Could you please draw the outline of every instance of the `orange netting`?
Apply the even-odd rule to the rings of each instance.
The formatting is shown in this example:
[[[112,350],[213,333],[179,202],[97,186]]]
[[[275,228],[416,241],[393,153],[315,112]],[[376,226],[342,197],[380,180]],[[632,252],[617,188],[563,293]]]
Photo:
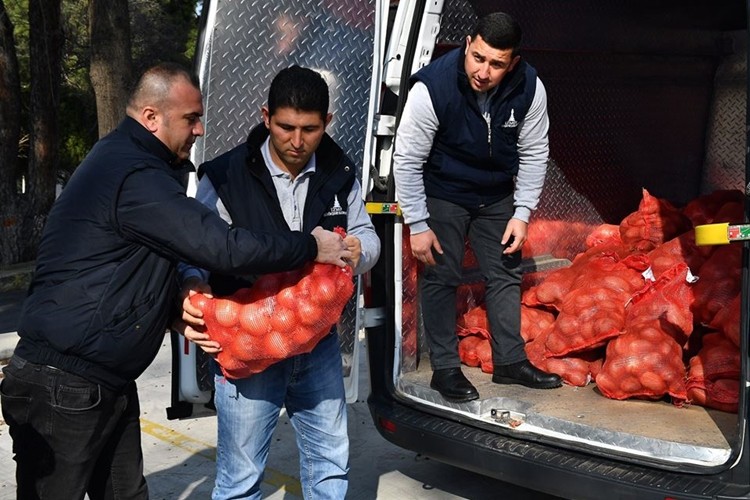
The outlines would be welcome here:
[[[560,375],[567,384],[581,386],[595,380],[602,395],[615,399],[660,399],[669,395],[677,406],[689,402],[736,413],[739,394],[740,287],[742,246],[697,247],[692,224],[743,220],[742,191],[720,191],[694,199],[682,211],[644,191],[638,210],[624,218],[619,225],[603,224],[591,228],[585,239],[584,250],[572,257],[570,267],[525,274],[522,284],[521,331],[529,361],[542,370]],[[492,361],[483,284],[459,287],[457,323],[460,356],[463,363],[492,372]],[[580,240],[583,224],[536,220],[529,225],[529,243],[523,256],[545,254],[566,256],[577,244],[562,236],[568,233]],[[477,264],[468,252],[464,263]],[[687,379],[687,359],[690,371]]]
[[[740,291],[742,246],[730,244],[716,248],[708,259],[701,267],[699,275],[700,279],[695,288],[695,300],[691,307],[697,323],[709,324],[720,310],[729,305]]]
[[[737,294],[737,296],[724,308],[717,312],[709,326],[722,332],[728,340],[738,347],[740,346],[740,332],[741,294]]]
[[[232,379],[243,378],[262,371],[272,364],[289,357],[311,351],[338,320],[354,289],[351,269],[327,264],[312,263],[301,270],[263,275],[249,288],[241,289],[230,296],[218,298],[208,298],[200,293],[191,297],[191,302],[203,311],[208,335],[220,344],[223,349],[216,358],[225,377]]]
[[[688,399],[691,403],[726,411],[737,412],[739,399],[739,381],[741,370],[740,349],[718,332],[704,335],[703,340],[703,346],[698,354],[690,359],[687,383],[686,383]]]
[[[627,216],[620,224],[620,233],[623,242],[634,249],[642,251],[648,251],[688,230],[692,227],[690,220],[666,200],[653,197],[646,189],[642,189],[643,197],[639,205],[638,210]]]

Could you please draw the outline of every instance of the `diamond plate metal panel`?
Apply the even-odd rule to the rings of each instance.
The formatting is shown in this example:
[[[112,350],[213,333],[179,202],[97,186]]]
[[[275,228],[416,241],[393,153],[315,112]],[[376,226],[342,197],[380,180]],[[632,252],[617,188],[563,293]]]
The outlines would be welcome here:
[[[705,194],[718,189],[743,189],[746,181],[744,175],[746,132],[746,100],[747,48],[745,32],[734,34],[733,39],[737,52],[722,62],[717,71],[715,92],[709,120],[707,140],[707,149],[702,179],[701,192]]]
[[[334,117],[327,131],[361,169],[372,63],[374,0],[327,1],[217,0],[214,27],[206,44],[210,52],[210,59],[201,76],[204,94],[206,135],[196,143],[196,164],[208,160],[243,141],[252,126],[261,121],[260,108],[265,104],[269,85],[278,70],[296,64],[313,68],[321,72],[329,84],[331,103],[330,109]]]
[[[196,165],[211,159],[244,141],[251,128],[262,121],[261,108],[266,102],[268,89],[273,78],[280,69],[296,64],[318,70],[329,84],[330,109],[333,119],[327,130],[352,160],[361,173],[372,67],[375,0],[285,0],[218,0],[210,5],[214,12],[213,22],[204,33],[206,63],[200,76],[203,90],[205,135],[197,141],[193,151]],[[345,376],[352,372],[351,360],[359,328],[354,297],[347,305],[337,327],[340,337]],[[212,387],[205,356],[198,361],[201,389]]]

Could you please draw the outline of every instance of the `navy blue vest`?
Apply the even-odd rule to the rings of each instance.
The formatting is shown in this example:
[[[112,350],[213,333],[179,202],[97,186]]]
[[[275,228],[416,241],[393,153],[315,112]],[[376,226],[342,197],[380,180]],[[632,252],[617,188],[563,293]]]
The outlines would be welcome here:
[[[505,76],[490,99],[491,124],[489,128],[478,107],[474,91],[470,87],[464,68],[464,47],[452,50],[412,75],[411,84],[421,80],[428,88],[439,125],[424,173],[425,188],[427,196],[446,200],[468,208],[475,208],[498,201],[513,192],[513,178],[518,171],[519,161],[517,143],[520,122],[524,119],[534,97],[536,86],[536,69],[521,60],[513,71]]]
[[[232,219],[232,225],[255,231],[271,232],[290,229],[284,218],[273,181],[262,156],[260,149],[270,132],[261,123],[250,132],[247,142],[202,165],[199,170],[199,175],[207,175]],[[326,133],[316,152],[316,170],[309,181],[303,216],[303,231],[310,232],[317,226],[330,230],[338,226],[347,229],[348,196],[354,183],[356,170],[353,164],[334,141]],[[252,285],[253,277],[236,277],[212,273],[209,281],[213,292],[218,296],[229,295],[238,289]]]

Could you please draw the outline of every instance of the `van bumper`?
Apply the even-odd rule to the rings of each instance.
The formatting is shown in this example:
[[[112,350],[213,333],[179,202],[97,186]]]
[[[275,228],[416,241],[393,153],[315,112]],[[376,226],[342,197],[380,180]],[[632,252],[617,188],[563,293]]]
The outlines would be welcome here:
[[[435,460],[503,481],[564,498],[600,500],[604,495],[609,498],[642,500],[647,499],[750,499],[750,486],[727,483],[728,474],[700,475],[661,470],[606,459],[601,457],[492,433],[458,421],[444,418],[402,403],[394,399],[371,393],[368,403],[375,426],[385,439],[403,448],[422,454]]]

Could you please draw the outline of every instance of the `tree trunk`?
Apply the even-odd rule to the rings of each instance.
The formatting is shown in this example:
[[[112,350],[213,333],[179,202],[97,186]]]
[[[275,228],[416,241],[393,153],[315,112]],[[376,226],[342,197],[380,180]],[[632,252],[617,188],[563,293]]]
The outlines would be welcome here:
[[[131,78],[131,51],[128,0],[89,0],[89,21],[91,54],[90,65],[90,77],[96,98],[99,137],[104,136],[115,128],[124,115]]]
[[[19,70],[12,24],[6,12],[4,2],[0,0],[0,266],[19,262],[20,251],[22,210],[21,210],[17,184],[18,148],[21,126],[21,98]]]
[[[61,68],[63,44],[63,37],[61,25],[61,0],[29,0],[29,45],[31,82],[30,93],[30,138],[28,192],[30,205],[30,212],[25,221],[24,234],[31,246],[36,249],[46,217],[54,201],[59,161],[59,127],[58,118],[61,81]]]

